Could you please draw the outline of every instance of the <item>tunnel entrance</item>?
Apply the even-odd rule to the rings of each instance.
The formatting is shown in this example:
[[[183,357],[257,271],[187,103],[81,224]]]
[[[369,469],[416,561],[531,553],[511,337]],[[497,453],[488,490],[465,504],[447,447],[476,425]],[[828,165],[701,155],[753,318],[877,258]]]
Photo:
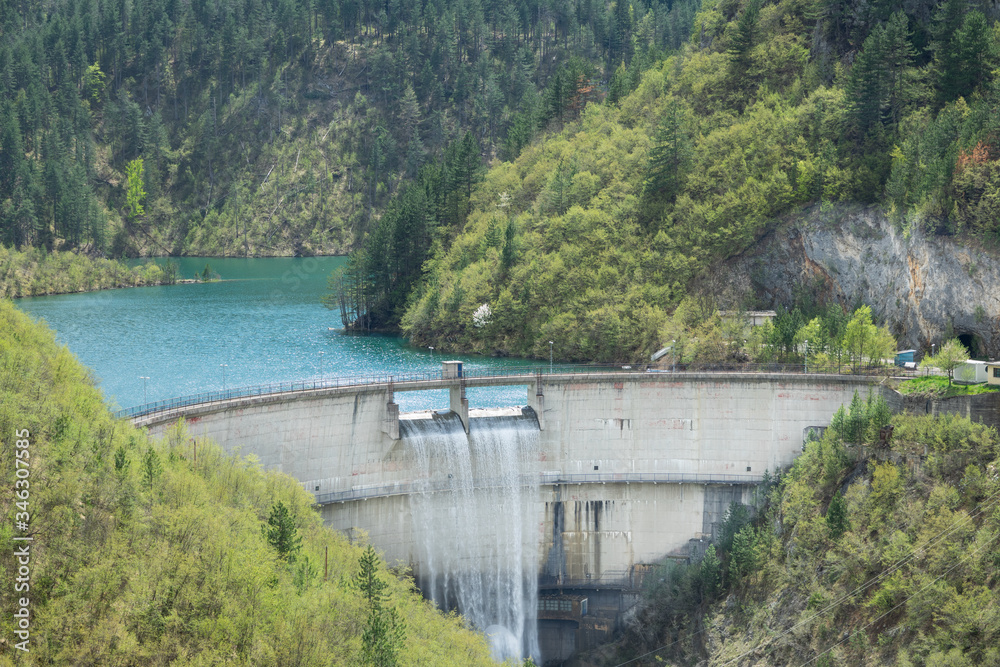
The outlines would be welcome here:
[[[971,333],[959,333],[957,337],[959,341],[968,351],[971,359],[982,360],[988,360],[988,357],[985,344],[977,334]]]

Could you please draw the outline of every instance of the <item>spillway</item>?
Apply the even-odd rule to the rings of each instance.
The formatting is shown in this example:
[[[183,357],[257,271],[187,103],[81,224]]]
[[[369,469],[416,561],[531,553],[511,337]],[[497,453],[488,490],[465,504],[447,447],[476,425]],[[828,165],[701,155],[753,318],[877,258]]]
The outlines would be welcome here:
[[[425,413],[400,420],[400,434],[406,453],[411,456],[417,491],[409,497],[419,563],[416,579],[425,595],[443,609],[455,609],[489,637],[495,659],[532,657],[540,663],[537,623],[537,580],[541,509],[538,499],[538,422],[530,408],[490,412],[470,419],[468,435],[456,414]]]

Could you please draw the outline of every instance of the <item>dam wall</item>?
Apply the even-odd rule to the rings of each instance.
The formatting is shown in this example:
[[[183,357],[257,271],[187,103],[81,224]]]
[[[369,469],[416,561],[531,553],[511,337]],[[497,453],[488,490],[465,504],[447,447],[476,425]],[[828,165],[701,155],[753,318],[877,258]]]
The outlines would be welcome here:
[[[839,406],[850,403],[854,393],[882,392],[897,409],[898,395],[860,376],[623,372],[541,376],[486,380],[482,384],[525,384],[527,408],[508,411],[525,428],[538,429],[537,446],[523,475],[531,476],[537,489],[537,555],[524,556],[537,566],[544,581],[598,582],[622,576],[637,564],[652,563],[670,554],[687,555],[691,540],[709,540],[731,500],[747,502],[750,489],[768,471],[789,465],[800,451],[808,428],[826,426]],[[215,440],[228,451],[256,455],[264,467],[291,474],[316,496],[327,524],[355,535],[364,531],[389,560],[410,563],[419,575],[421,566],[411,494],[434,492],[425,474],[417,474],[412,442],[400,435],[400,417],[393,399],[395,391],[450,387],[456,418],[462,418],[467,432],[484,416],[503,417],[503,411],[479,412],[464,399],[464,388],[478,381],[452,378],[410,387],[403,383],[296,392],[277,397],[254,397],[185,408],[188,436]],[[154,436],[167,432],[179,414],[136,418]],[[434,418],[430,413],[402,418]]]

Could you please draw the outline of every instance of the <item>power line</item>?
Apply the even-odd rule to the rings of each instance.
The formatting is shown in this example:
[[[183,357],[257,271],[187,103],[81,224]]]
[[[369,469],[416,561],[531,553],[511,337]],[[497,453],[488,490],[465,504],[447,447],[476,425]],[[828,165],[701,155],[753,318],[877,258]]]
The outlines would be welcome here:
[[[866,630],[879,621],[899,608],[916,595],[922,592],[939,581],[961,564],[983,549],[992,542],[996,540],[1000,532],[981,545],[974,551],[965,555],[960,561],[955,563],[952,567],[924,586],[917,591],[911,594],[899,603],[876,618],[859,630],[851,633],[849,635],[803,664],[803,667],[810,664],[857,634]]]
[[[864,591],[890,576],[919,553],[931,546],[958,528],[965,521],[970,521],[984,512],[991,505],[995,504],[1000,492],[998,491],[978,505],[973,512],[962,519],[952,522],[949,527],[937,534],[922,545],[913,547],[909,554],[850,592],[843,595],[819,611],[797,623],[770,639],[764,646],[768,645],[792,632],[803,625],[811,622],[820,616],[833,609],[855,595]],[[733,663],[761,647],[759,646],[749,650],[722,664],[720,667],[724,667]]]
[[[822,609],[772,638],[765,645],[755,647],[731,659],[720,666],[730,665],[757,650],[772,643],[838,606],[855,595],[866,590],[890,576],[918,554],[956,530],[966,521],[970,521],[982,514],[994,504],[1000,495],[998,491],[978,504],[970,514],[953,522],[946,528],[920,546],[914,546],[909,554],[850,592],[842,595]],[[615,666],[622,667],[674,646],[681,641],[679,639]],[[865,629],[892,611],[890,610],[867,625]],[[691,638],[707,631],[703,629],[692,633]],[[907,602],[908,598],[892,609]],[[957,567],[957,563],[944,574]],[[839,643],[830,648],[835,648]],[[819,654],[814,660],[823,654]]]

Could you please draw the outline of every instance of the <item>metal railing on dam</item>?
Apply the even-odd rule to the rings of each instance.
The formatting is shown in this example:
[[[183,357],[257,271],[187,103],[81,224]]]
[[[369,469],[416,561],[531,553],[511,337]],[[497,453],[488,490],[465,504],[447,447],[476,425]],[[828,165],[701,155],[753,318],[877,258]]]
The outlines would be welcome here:
[[[847,364],[805,368],[802,364],[771,363],[757,364],[694,363],[673,365],[669,368],[651,368],[645,365],[616,364],[554,365],[475,370],[466,368],[459,378],[445,378],[441,370],[362,376],[346,376],[249,386],[166,399],[115,411],[115,417],[131,419],[216,403],[257,397],[273,399],[304,392],[359,389],[367,387],[392,387],[399,391],[434,389],[464,381],[468,386],[494,384],[527,384],[541,378],[557,376],[584,376],[601,373],[626,373],[635,375],[701,373],[739,374],[744,373],[798,375],[828,375],[885,376],[887,368],[883,366],[869,366],[854,368]],[[917,373],[891,367],[892,375],[911,376]]]
[[[622,483],[684,484],[754,485],[763,481],[763,475],[735,474],[662,473],[592,473],[568,474],[543,472],[536,475],[522,476],[522,486],[530,486],[536,483],[540,486]],[[349,502],[394,496],[447,491],[454,487],[446,480],[425,481],[403,482],[370,486],[343,491],[315,494],[316,504],[321,505]],[[503,482],[484,479],[473,484],[475,489],[499,488]]]
[[[412,390],[405,385],[447,382],[451,383],[462,380],[495,379],[507,378],[517,380],[533,381],[538,375],[626,371],[634,370],[631,366],[613,365],[556,365],[552,367],[510,367],[499,369],[465,370],[460,378],[445,379],[441,370],[434,371],[356,376],[345,376],[311,380],[264,384],[196,394],[157,401],[120,410],[114,414],[119,418],[133,418],[161,412],[236,399],[279,395],[307,391],[318,391],[334,389],[350,389],[376,386],[401,385],[407,390]]]

